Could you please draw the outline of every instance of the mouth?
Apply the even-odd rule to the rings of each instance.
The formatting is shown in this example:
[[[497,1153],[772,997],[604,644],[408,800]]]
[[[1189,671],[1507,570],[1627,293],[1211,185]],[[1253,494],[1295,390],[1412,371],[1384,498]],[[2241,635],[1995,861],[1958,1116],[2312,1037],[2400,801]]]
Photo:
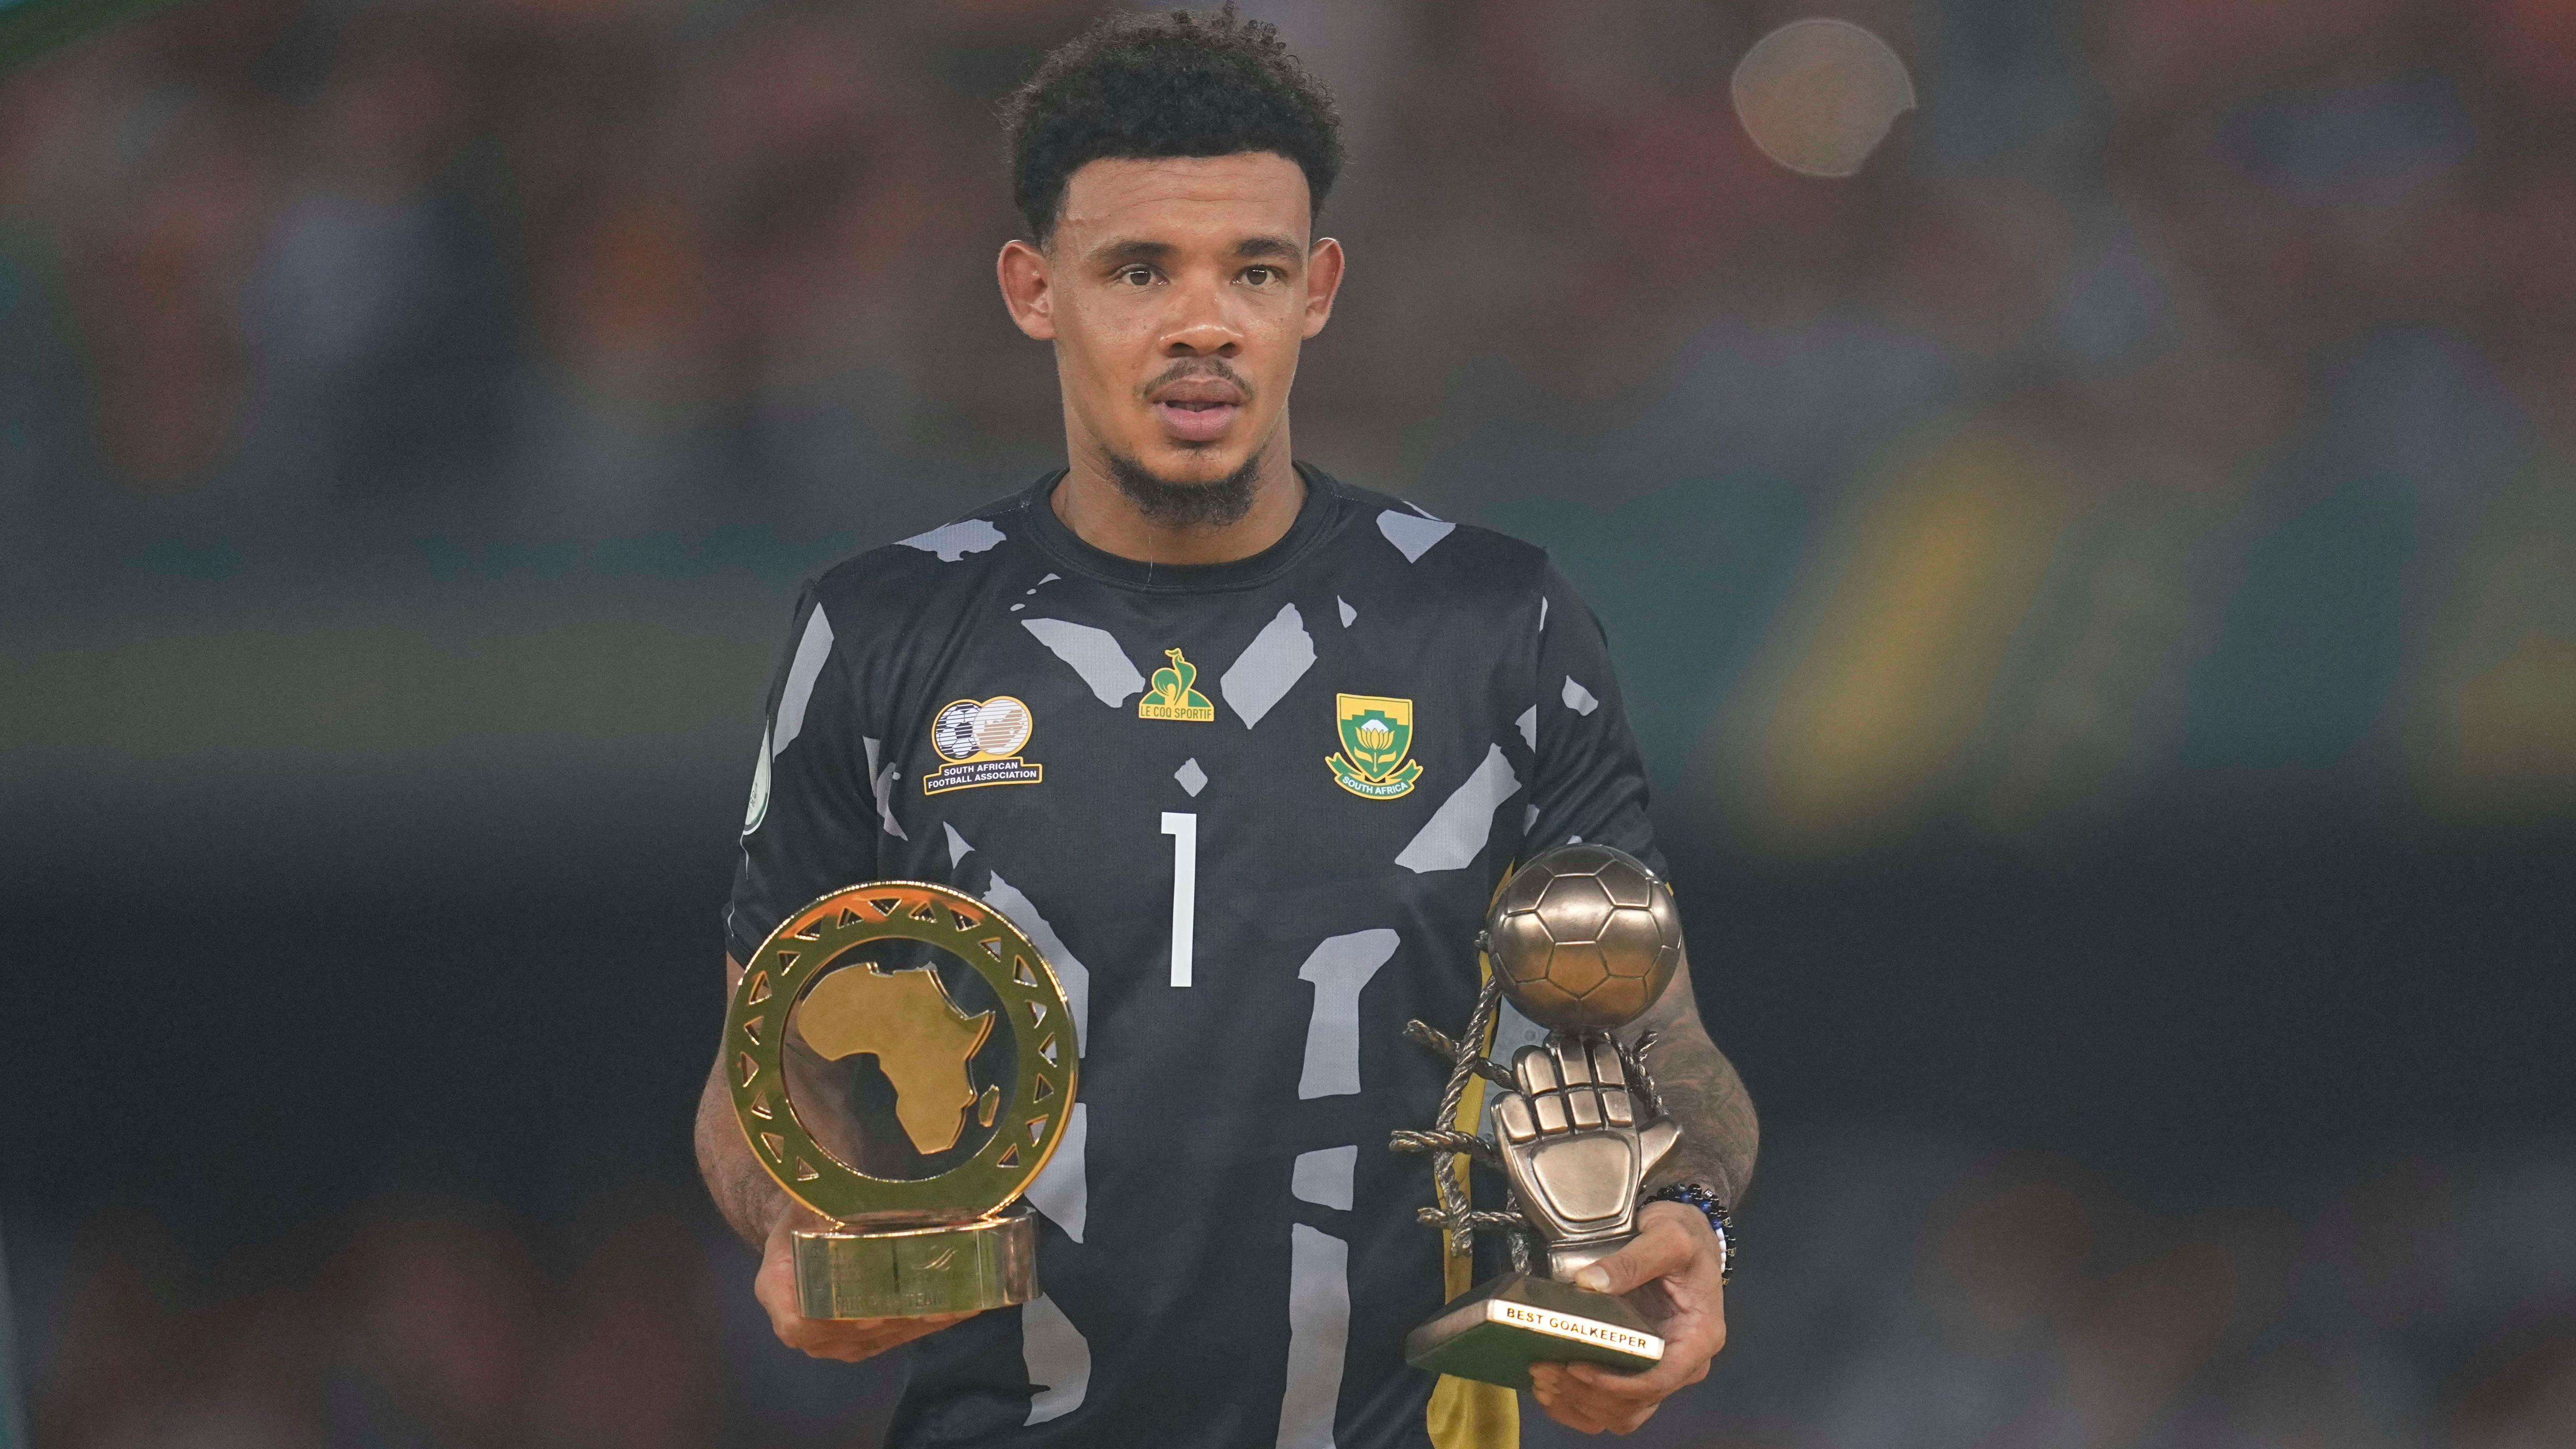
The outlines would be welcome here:
[[[1226,378],[1194,377],[1181,379],[1156,391],[1149,404],[1170,438],[1187,444],[1212,442],[1225,434],[1242,410],[1244,396],[1241,387]]]
[[[1192,442],[1212,441],[1223,435],[1241,410],[1239,403],[1179,402],[1166,400],[1156,402],[1153,406],[1166,431],[1177,439]]]

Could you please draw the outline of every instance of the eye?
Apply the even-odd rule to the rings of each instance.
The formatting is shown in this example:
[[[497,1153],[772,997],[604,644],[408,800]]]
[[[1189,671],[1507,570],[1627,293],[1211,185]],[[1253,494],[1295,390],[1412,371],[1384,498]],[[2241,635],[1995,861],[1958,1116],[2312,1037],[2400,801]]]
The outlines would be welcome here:
[[[1266,286],[1280,279],[1279,268],[1263,265],[1256,265],[1245,269],[1243,276],[1246,281],[1256,286]]]
[[[1152,269],[1142,264],[1133,264],[1120,270],[1115,276],[1115,280],[1122,284],[1139,287],[1150,285],[1154,279]]]

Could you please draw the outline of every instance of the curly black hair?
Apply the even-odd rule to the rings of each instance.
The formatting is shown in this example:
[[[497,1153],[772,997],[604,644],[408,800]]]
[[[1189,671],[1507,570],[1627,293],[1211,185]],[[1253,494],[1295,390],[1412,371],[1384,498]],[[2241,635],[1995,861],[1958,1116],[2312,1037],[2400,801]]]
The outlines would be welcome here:
[[[1124,13],[1106,18],[1048,55],[1033,75],[1004,101],[1000,112],[1011,150],[1014,201],[1039,245],[1050,239],[1071,174],[1090,161],[1105,158],[1208,157],[1270,151],[1297,163],[1307,177],[1312,211],[1318,214],[1343,161],[1340,115],[1328,89],[1287,47],[1270,24],[1240,18],[1230,0],[1218,13]]]

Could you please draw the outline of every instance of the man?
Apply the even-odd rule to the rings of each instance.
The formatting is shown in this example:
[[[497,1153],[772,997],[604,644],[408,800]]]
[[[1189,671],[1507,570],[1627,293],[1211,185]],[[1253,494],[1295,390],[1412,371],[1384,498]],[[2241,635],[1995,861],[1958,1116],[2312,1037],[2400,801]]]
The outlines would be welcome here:
[[[1414,1213],[1431,1199],[1423,1162],[1386,1151],[1389,1131],[1430,1122],[1447,1068],[1400,1034],[1411,1017],[1461,1028],[1477,995],[1479,919],[1514,860],[1574,837],[1621,846],[1658,867],[1643,779],[1599,625],[1540,550],[1350,487],[1292,459],[1287,401],[1302,342],[1325,326],[1345,270],[1343,249],[1312,226],[1342,158],[1332,101],[1268,28],[1227,14],[1113,18],[1051,56],[1007,106],[1016,196],[1029,234],[1002,247],[999,284],[1015,324],[1055,348],[1070,466],[967,518],[840,565],[805,590],[776,682],[728,920],[729,980],[783,917],[831,888],[883,877],[945,880],[996,905],[1034,936],[1065,980],[1083,1057],[1078,1115],[1030,1199],[1043,1216],[1039,1302],[961,1319],[811,1322],[796,1312],[787,1242],[798,1213],[750,1156],[711,1075],[697,1137],[706,1177],[729,1221],[765,1254],[754,1287],[786,1344],[853,1361],[917,1339],[894,1444],[1500,1446],[1517,1436],[1513,1396],[1405,1367],[1401,1340],[1466,1281]],[[1721,1243],[1702,1208],[1667,1199],[1646,1205],[1636,1242],[1598,1266],[1607,1291],[1652,1290],[1669,1308],[1667,1358],[1648,1374],[1542,1365],[1534,1397],[1557,1420],[1586,1431],[1634,1429],[1722,1345]],[[1649,1187],[1733,1201],[1750,1178],[1756,1132],[1740,1082],[1704,1034],[1685,969],[1651,1015],[1662,1087],[1687,1135]]]

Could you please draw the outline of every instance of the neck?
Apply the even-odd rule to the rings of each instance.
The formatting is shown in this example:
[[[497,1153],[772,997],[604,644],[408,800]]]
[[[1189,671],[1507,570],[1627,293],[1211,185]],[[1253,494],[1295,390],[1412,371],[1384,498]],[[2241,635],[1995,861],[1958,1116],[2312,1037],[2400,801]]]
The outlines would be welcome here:
[[[1260,553],[1287,535],[1304,503],[1305,485],[1293,467],[1287,421],[1283,417],[1263,450],[1252,481],[1250,506],[1242,517],[1226,524],[1172,525],[1148,517],[1119,487],[1097,447],[1069,447],[1070,468],[1052,496],[1053,511],[1082,541],[1112,555],[1145,562],[1182,565],[1226,563]]]

